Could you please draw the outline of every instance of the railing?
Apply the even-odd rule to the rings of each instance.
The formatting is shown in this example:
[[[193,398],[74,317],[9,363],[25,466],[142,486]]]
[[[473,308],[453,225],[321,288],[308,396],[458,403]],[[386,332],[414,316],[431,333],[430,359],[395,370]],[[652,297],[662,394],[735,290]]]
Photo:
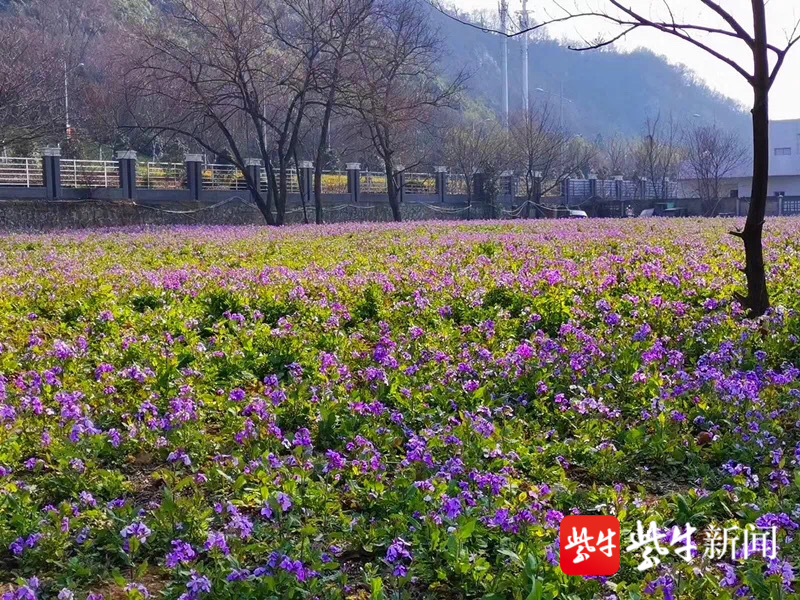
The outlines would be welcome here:
[[[295,169],[288,169],[286,174],[287,180],[287,193],[300,193],[300,188],[296,171]],[[262,168],[260,178],[260,188],[262,193],[268,192],[269,188],[266,169]],[[234,189],[246,189],[246,185],[242,177],[241,183],[244,187],[240,188],[231,188]],[[278,176],[277,171],[275,176]]]
[[[138,163],[137,168],[137,187],[149,189],[180,189],[185,188],[186,168],[184,163],[174,163],[149,162],[145,163]]]
[[[436,182],[434,174],[418,173],[405,173],[404,178],[404,188],[407,193],[424,195],[427,194],[436,194]]]
[[[542,182],[543,196],[564,196],[577,200],[591,198],[628,200],[678,197],[678,183],[670,181],[623,180],[609,179],[566,179],[559,182]],[[120,186],[120,161],[60,159],[61,186],[65,188],[115,188]],[[178,190],[187,188],[186,163],[137,162],[136,185],[142,189],[165,190]],[[44,186],[42,159],[37,157],[0,157],[0,187],[13,187],[30,188]],[[245,176],[234,164],[205,164],[202,168],[202,190],[247,191]],[[405,193],[417,195],[434,195],[436,191],[436,174],[406,172],[403,177]],[[362,194],[386,195],[387,190],[386,174],[382,171],[360,171],[360,189]],[[327,194],[348,194],[348,174],[342,171],[325,171],[322,175],[322,193]],[[531,180],[526,181],[523,175],[514,174],[512,179],[505,179],[501,182],[500,195],[506,197],[510,191],[508,185],[515,182],[516,197],[526,197]],[[446,177],[446,194],[450,196],[467,195],[467,186],[462,173],[448,173]],[[300,189],[297,170],[287,169],[287,192],[298,195]],[[261,168],[261,191],[265,192],[269,189],[265,170]]]
[[[239,169],[234,165],[212,164],[208,164],[203,168],[202,177],[202,188],[205,190],[246,190],[247,186],[243,175]]]
[[[449,173],[446,179],[447,183],[447,195],[467,195],[467,185],[463,174],[459,173]]]
[[[360,190],[362,194],[385,194],[387,191],[387,184],[385,172],[375,172],[365,171],[360,173]]]
[[[41,159],[37,158],[17,157],[0,157],[0,186],[17,187],[40,187],[44,185]]]
[[[328,194],[346,194],[348,191],[348,178],[346,173],[337,171],[333,172],[323,172],[321,181],[322,187],[322,192]]]
[[[85,160],[73,159],[61,159],[60,163],[61,185],[65,188],[106,188],[119,186],[119,163],[115,161]]]

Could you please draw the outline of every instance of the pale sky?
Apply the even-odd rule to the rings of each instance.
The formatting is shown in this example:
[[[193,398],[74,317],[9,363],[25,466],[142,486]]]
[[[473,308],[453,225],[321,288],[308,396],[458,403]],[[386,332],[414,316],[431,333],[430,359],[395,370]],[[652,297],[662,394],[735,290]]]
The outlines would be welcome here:
[[[735,99],[749,108],[752,104],[752,93],[745,79],[731,67],[690,44],[673,36],[650,29],[639,29],[614,45],[619,50],[646,47],[675,63],[683,63],[689,67],[712,88]],[[772,90],[770,98],[770,119],[800,118],[800,41],[790,51]],[[698,0],[626,0],[625,5],[652,19],[669,20],[665,5],[669,4],[676,21],[720,28],[726,27],[725,23]],[[767,0],[768,31],[770,42],[779,47],[784,46],[792,27],[800,18],[800,0]],[[549,36],[556,39],[592,40],[602,33],[611,33],[620,31],[606,22],[591,17],[548,26]],[[532,19],[539,21],[564,14],[557,5],[570,9],[607,9],[612,5],[604,0],[548,0],[527,0]],[[696,38],[744,65],[752,65],[752,56],[743,42],[717,35],[697,34]],[[752,30],[751,0],[716,0],[720,5],[748,29]],[[456,0],[455,4],[462,10],[496,10],[499,0]],[[521,8],[521,0],[508,0],[510,14],[516,14]],[[535,70],[535,53],[532,53],[531,62]]]

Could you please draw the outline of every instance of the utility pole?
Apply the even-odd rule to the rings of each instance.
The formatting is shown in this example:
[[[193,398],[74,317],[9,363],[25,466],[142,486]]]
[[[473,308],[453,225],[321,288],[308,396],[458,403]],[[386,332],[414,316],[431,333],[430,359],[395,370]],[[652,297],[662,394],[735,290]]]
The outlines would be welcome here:
[[[71,132],[69,114],[69,99],[68,76],[68,72],[67,63],[68,62],[64,61],[64,93],[65,115],[66,135],[68,139],[71,137]]]
[[[508,82],[508,39],[507,35],[508,5],[508,0],[500,0],[500,9],[501,32],[503,33],[502,48],[502,105],[504,124],[508,127],[509,119]]]
[[[529,48],[529,14],[527,8],[528,0],[522,0],[521,24],[523,29],[523,63],[522,82],[523,108],[527,116],[529,109]]]

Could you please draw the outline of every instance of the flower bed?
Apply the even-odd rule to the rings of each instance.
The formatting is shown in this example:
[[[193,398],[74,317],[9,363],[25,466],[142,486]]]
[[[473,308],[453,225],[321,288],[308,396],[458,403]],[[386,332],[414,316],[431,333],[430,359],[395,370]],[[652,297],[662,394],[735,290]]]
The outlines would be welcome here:
[[[760,322],[748,321],[730,298],[742,281],[740,245],[723,220],[635,220],[617,221],[372,225],[271,228],[185,228],[0,236],[0,585],[7,598],[359,598],[620,598],[783,597],[792,593],[798,543],[800,376],[800,220],[768,221],[766,255],[775,309]],[[611,577],[566,576],[558,568],[559,520],[570,513],[617,515],[622,527],[621,571]],[[641,553],[624,551],[637,522],[656,522],[660,531],[693,525],[698,551],[685,559],[671,552],[650,569],[640,570]],[[749,524],[776,529],[776,557],[703,556],[703,535]]]

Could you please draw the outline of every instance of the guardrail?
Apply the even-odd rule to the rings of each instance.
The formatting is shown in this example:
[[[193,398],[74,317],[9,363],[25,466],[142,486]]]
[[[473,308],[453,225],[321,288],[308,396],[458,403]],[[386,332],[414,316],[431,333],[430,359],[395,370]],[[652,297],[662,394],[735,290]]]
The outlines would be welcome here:
[[[115,161],[85,160],[74,159],[61,159],[60,163],[61,185],[66,188],[101,188],[115,187],[119,186],[119,164]]]
[[[47,154],[46,160],[36,157],[0,157],[0,188],[46,188],[46,197],[54,198],[58,192],[51,187],[79,189],[90,188],[115,188],[129,190],[137,188],[144,190],[189,190],[193,194],[204,191],[247,191],[245,176],[235,165],[214,163],[204,164],[193,155],[190,163],[158,162],[136,162],[135,152],[120,152],[117,160],[60,159],[57,154]],[[646,180],[592,179],[567,179],[560,181],[539,181],[544,196],[565,197],[569,204],[573,200],[620,200],[649,199],[663,196],[669,198],[677,197],[676,182],[653,183]],[[347,171],[323,171],[322,176],[322,193],[344,195],[350,193],[355,199],[363,195],[386,195],[387,179],[385,172],[351,168]],[[463,174],[445,172],[442,167],[436,167],[436,173],[402,172],[403,192],[415,196],[466,196],[467,186]],[[518,198],[528,197],[527,187],[533,183],[522,175],[504,173],[499,183],[499,196],[507,198],[511,193]],[[296,168],[287,169],[287,190],[291,195],[300,193],[300,177]],[[261,191],[267,192],[269,188],[265,169],[261,167]],[[59,170],[60,178],[45,178],[43,171]],[[353,176],[358,176],[359,186],[350,186],[348,179]],[[304,166],[300,171],[313,178],[313,171]],[[6,195],[18,197],[24,192],[16,191]],[[128,181],[135,170],[135,182]],[[187,164],[200,166],[192,166],[188,171]]]
[[[137,163],[137,186],[148,189],[181,189],[186,187],[186,168],[185,163],[147,162],[147,163]]]
[[[19,157],[0,157],[0,185],[11,187],[39,187],[43,186],[43,175],[41,158]]]

